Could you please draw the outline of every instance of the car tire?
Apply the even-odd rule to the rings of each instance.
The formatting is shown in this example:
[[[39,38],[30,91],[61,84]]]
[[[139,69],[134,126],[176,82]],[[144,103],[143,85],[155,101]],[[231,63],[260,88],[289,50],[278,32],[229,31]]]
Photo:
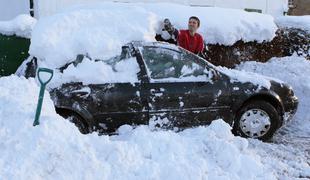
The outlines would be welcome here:
[[[234,126],[233,131],[234,129],[235,134],[242,136],[242,137],[259,139],[265,141],[270,140],[273,135],[276,131],[280,122],[280,117],[278,112],[274,106],[267,102],[258,100],[248,102],[237,112],[236,117],[234,122]]]

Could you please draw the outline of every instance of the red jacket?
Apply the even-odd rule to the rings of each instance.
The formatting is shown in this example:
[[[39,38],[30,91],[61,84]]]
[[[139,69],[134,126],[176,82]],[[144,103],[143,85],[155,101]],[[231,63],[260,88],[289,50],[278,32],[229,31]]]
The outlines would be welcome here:
[[[194,36],[191,36],[189,30],[180,30],[178,38],[178,45],[183,48],[195,54],[197,54],[203,50],[204,46],[204,44],[202,36],[196,32]]]

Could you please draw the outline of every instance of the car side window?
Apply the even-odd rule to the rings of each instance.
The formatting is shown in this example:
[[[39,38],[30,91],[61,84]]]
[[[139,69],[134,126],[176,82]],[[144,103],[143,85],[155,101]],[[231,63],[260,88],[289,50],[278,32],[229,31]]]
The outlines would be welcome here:
[[[140,51],[142,51],[142,55],[147,67],[148,73],[152,81],[160,82],[162,81],[166,82],[177,81],[206,81],[206,74],[208,74],[206,67],[202,64],[198,64],[193,60],[194,56],[175,49],[162,48],[158,47],[145,47]]]

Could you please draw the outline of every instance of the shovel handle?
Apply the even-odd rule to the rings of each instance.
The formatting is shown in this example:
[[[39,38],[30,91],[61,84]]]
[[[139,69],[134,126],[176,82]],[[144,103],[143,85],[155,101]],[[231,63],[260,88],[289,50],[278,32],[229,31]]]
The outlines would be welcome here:
[[[40,89],[40,91],[38,101],[36,112],[35,117],[35,119],[33,123],[33,126],[39,125],[39,118],[41,113],[43,101],[45,88],[45,85],[42,85]]]
[[[46,68],[39,68],[37,73],[39,81],[41,85],[40,90],[38,101],[35,117],[35,119],[33,123],[33,126],[36,126],[40,124],[39,119],[41,112],[43,102],[44,94],[44,93],[46,86],[51,80],[53,76],[53,70]],[[50,74],[50,75],[49,79],[45,82],[44,83],[40,76],[40,72],[45,72]]]
[[[44,86],[50,82],[53,76],[53,70],[46,68],[39,68],[37,74],[38,74],[38,78],[41,85],[45,85]],[[40,72],[46,72],[50,74],[51,75],[49,79],[45,82],[43,82],[40,76]]]

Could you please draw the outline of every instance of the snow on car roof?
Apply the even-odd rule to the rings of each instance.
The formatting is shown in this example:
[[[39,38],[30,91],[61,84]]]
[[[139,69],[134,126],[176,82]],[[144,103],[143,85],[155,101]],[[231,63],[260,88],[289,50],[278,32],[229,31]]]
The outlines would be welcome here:
[[[180,50],[180,47],[173,44],[172,44],[165,42],[152,41],[148,42],[144,41],[133,41],[127,44],[127,45],[131,44],[136,47],[150,46],[154,46],[158,47],[167,48],[175,50]]]
[[[39,19],[33,30],[29,53],[33,56],[38,57],[47,67],[59,67],[67,63],[78,54],[83,54],[88,53],[91,57],[101,59],[108,58],[120,53],[121,48],[124,44],[133,40],[150,41],[154,41],[156,32],[160,22],[165,18],[169,18],[177,29],[186,29],[188,18],[193,15],[198,16],[201,20],[201,26],[198,31],[204,38],[206,43],[230,45],[241,39],[246,42],[251,41],[268,41],[274,39],[277,28],[271,16],[255,13],[250,13],[238,10],[210,7],[193,7],[181,5],[165,3],[156,3],[150,4],[132,3],[128,4],[122,3],[105,3],[94,3],[87,5],[81,5],[73,7],[57,14]]]
[[[139,82],[138,79],[137,74],[140,70],[140,69],[135,57],[128,58],[117,62],[113,65],[109,64],[105,61],[96,61],[91,59],[85,56],[81,63],[74,66],[74,64],[70,64],[67,68],[62,71],[64,72],[55,71],[54,77],[48,86],[48,88],[54,88],[58,87],[63,84],[73,82],[81,82],[85,85],[90,84],[117,83],[130,83],[135,84],[133,83]]]

